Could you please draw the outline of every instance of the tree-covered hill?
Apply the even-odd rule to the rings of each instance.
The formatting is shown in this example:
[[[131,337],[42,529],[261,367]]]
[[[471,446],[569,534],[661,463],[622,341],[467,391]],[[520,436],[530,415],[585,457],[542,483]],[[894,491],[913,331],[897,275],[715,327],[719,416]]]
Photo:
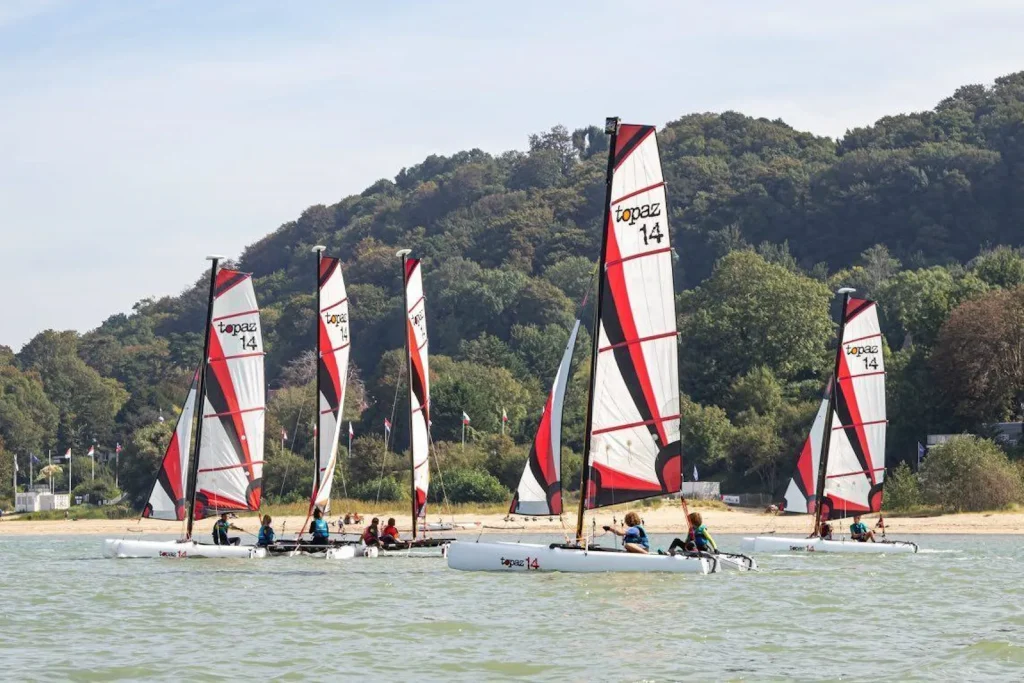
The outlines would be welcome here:
[[[734,112],[689,114],[659,129],[680,287],[680,345],[688,459],[737,487],[773,489],[787,473],[827,370],[833,334],[830,289],[846,283],[879,300],[889,347],[890,462],[915,455],[914,444],[930,432],[948,432],[1018,416],[1024,387],[1019,366],[995,361],[1020,341],[1007,326],[968,325],[959,305],[991,316],[1019,306],[1024,260],[1015,248],[1024,238],[1024,77],[1024,71],[998,79],[994,86],[965,85],[930,111],[886,117],[837,141]],[[593,277],[600,233],[607,140],[599,127],[570,130],[559,126],[529,138],[529,150],[492,155],[476,149],[445,157],[435,155],[330,206],[316,205],[244,250],[235,265],[252,273],[263,313],[270,390],[269,436],[286,426],[291,446],[268,445],[268,495],[305,494],[300,457],[309,457],[314,243],[342,258],[351,302],[353,381],[346,410],[363,442],[357,450],[370,464],[345,464],[353,487],[380,473],[383,448],[368,441],[391,412],[401,372],[401,281],[396,249],[407,247],[423,258],[433,364],[434,437],[456,441],[462,410],[472,415],[471,445],[464,453],[441,446],[455,470],[487,470],[507,487],[513,484],[570,327]],[[139,302],[131,313],[113,315],[95,331],[43,331],[17,354],[0,348],[0,449],[27,454],[125,443],[122,480],[137,499],[149,481],[163,438],[177,409],[201,350],[205,276],[179,296]],[[582,334],[566,411],[565,446],[579,454],[584,417],[587,335]],[[959,364],[972,344],[989,350],[999,381],[974,357],[970,371]],[[502,408],[511,417],[508,437],[497,436]],[[396,457],[382,466],[402,477]],[[403,411],[397,410],[396,435],[403,434]]]

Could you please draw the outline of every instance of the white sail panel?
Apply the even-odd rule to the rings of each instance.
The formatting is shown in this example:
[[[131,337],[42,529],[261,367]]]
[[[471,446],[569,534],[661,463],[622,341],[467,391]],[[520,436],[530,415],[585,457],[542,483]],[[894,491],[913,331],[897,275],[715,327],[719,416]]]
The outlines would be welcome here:
[[[881,507],[885,460],[885,440],[887,423],[885,397],[885,373],[881,335],[875,302],[851,297],[844,312],[844,328],[839,357],[835,410],[826,472],[825,491],[826,506],[829,516],[834,519],[864,512],[877,512]]]
[[[196,485],[196,520],[210,514],[233,510],[257,510],[261,499],[264,442],[265,392],[263,343],[259,312],[250,275],[224,268],[217,273],[214,293],[209,354],[206,366],[201,418],[203,422]]]
[[[813,514],[815,510],[820,458],[831,387],[831,381],[817,411],[809,434],[799,454],[796,469],[786,489],[784,510],[788,512]]]
[[[319,285],[319,295],[320,307],[318,329],[319,442],[318,469],[311,504],[328,513],[342,425],[341,414],[344,404],[350,348],[349,316],[347,295],[339,259],[325,257],[320,260]]]
[[[681,482],[680,424],[675,305],[671,250],[665,191],[656,136],[652,126],[621,125],[615,142],[613,168],[600,282],[601,297],[597,356],[595,362],[585,507],[591,508],[679,491]]]
[[[198,381],[198,373],[196,371],[167,448],[151,495],[143,510],[142,516],[148,518],[180,521],[185,519],[187,508],[186,493],[187,489],[188,465]]]
[[[414,497],[414,517],[424,518],[430,477],[429,471],[430,421],[428,345],[424,292],[422,284],[421,263],[418,259],[407,259],[405,263],[405,279],[407,310],[407,345],[411,370],[410,375],[410,446],[412,457]]]
[[[550,393],[542,414],[536,437],[510,509],[510,513],[528,515],[556,515],[562,512],[560,465],[561,427],[564,399],[573,353],[580,324],[578,319],[573,327]]]

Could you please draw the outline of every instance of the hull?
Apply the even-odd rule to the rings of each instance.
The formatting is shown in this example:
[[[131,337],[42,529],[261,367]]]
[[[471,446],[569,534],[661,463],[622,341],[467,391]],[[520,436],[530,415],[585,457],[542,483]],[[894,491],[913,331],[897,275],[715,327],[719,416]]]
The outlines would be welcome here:
[[[353,559],[358,554],[362,555],[363,552],[368,549],[360,545],[348,544],[328,548],[324,554],[325,559],[330,560],[340,560]]]
[[[266,549],[253,546],[220,546],[209,544],[201,544],[194,541],[152,541],[129,539],[105,539],[103,547],[104,556],[114,558],[219,558],[252,559],[267,557]]]
[[[718,570],[717,562],[701,557],[632,554],[624,552],[574,549],[535,544],[497,542],[489,543],[457,542],[450,547],[448,553],[448,566],[453,569],[468,571],[524,572],[529,571],[591,572],[661,572],[705,574]]]
[[[715,556],[723,570],[746,571],[758,571],[758,566],[754,558],[746,555],[720,552]]]
[[[883,554],[911,554],[918,552],[918,546],[911,542],[900,541],[860,542],[849,540],[823,540],[818,538],[781,537],[775,536],[756,536],[742,539],[741,548],[746,552],[811,552],[834,553]]]

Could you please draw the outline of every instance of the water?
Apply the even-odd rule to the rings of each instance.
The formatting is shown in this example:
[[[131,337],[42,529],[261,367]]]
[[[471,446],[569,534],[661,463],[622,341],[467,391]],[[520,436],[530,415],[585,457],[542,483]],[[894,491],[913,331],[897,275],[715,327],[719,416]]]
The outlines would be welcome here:
[[[113,560],[100,558],[101,536],[0,538],[0,677],[6,680],[280,679],[479,680],[521,678],[532,680],[710,680],[820,679],[1021,680],[1024,670],[1024,538],[1008,536],[929,536],[912,538],[926,549],[914,556],[760,555],[761,573],[701,576],[616,574],[494,574],[453,572],[440,558],[383,558],[330,562],[317,558],[280,558],[257,561],[217,560]],[[739,536],[718,539],[725,549],[739,549]],[[654,536],[655,545],[667,545],[669,538]]]

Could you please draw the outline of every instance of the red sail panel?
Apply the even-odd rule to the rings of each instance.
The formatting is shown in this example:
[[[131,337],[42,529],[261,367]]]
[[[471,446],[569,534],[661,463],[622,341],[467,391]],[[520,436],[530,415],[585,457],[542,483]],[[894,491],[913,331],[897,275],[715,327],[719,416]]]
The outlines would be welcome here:
[[[528,515],[559,515],[562,511],[560,469],[561,427],[564,399],[573,353],[580,324],[578,319],[573,327],[550,393],[544,408],[531,452],[510,508],[510,513]]]
[[[258,510],[261,498],[264,443],[265,391],[263,342],[259,311],[250,274],[222,268],[216,276],[209,349],[204,382],[205,394],[202,398],[203,439],[199,446],[195,519],[225,511]]]
[[[329,512],[330,501],[342,427],[341,412],[343,408],[349,361],[350,338],[348,300],[339,258],[323,257],[320,261],[319,284],[318,354],[319,392],[318,432],[319,436],[318,473],[310,503],[311,508],[318,507],[325,513]]]
[[[595,362],[585,508],[594,508],[678,491],[681,486],[681,458],[676,316],[671,251],[665,189],[656,135],[652,126],[621,125],[615,144],[610,203],[606,217],[604,256],[600,274],[601,308],[598,324],[598,352]]]
[[[180,521],[185,519],[187,507],[186,496],[189,454],[198,382],[198,370],[194,376],[161,464],[153,490],[143,510],[142,516],[148,518]]]
[[[407,316],[407,346],[411,365],[410,388],[410,401],[411,431],[410,446],[412,457],[415,517],[424,518],[430,478],[429,469],[429,429],[430,421],[428,343],[424,292],[422,284],[421,262],[417,259],[407,259],[405,275],[406,299],[408,303]]]

